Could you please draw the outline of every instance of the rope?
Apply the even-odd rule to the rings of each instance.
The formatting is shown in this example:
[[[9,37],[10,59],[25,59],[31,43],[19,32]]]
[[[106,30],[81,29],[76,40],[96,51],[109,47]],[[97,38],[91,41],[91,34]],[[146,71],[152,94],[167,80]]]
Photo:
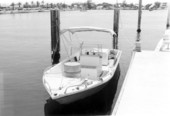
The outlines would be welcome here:
[[[57,44],[53,50],[52,60],[52,64],[54,59],[54,58],[56,54],[57,48]]]

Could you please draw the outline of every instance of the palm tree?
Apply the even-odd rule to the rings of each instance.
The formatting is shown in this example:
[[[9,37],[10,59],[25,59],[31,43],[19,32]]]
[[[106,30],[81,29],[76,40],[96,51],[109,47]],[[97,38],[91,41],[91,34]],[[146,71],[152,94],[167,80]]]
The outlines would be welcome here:
[[[34,1],[31,2],[31,6],[33,9],[34,5]]]
[[[10,6],[12,6],[12,10],[14,10],[15,3],[13,1],[13,4],[12,2]]]
[[[18,2],[18,5],[20,9],[22,3],[20,2]]]
[[[50,3],[50,7],[53,8],[54,4],[53,6],[53,3]]]
[[[38,0],[36,3],[37,8],[38,7],[40,6],[40,2]]]
[[[49,6],[49,3],[46,3],[46,7],[48,10]]]
[[[28,8],[29,7],[29,3],[27,1],[24,5],[25,8]]]
[[[42,1],[41,4],[44,5],[44,1]]]
[[[41,2],[41,6],[43,9],[44,5],[44,1]]]

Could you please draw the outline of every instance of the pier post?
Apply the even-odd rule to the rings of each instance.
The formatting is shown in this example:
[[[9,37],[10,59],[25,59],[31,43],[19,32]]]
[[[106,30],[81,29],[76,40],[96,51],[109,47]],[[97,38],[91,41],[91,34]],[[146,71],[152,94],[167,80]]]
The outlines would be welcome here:
[[[166,3],[168,4],[168,10],[167,21],[166,28],[168,29],[170,26],[170,3]]]
[[[137,34],[136,44],[135,48],[136,46],[135,51],[140,52],[141,52],[141,45],[140,38],[141,26],[141,22],[142,8],[142,0],[139,0],[139,4],[138,13],[138,21]]]
[[[59,10],[52,10],[50,11],[51,17],[51,55],[52,65],[59,63],[60,55],[59,51],[60,53],[60,14]]]
[[[114,20],[113,29],[116,34],[117,35],[112,38],[114,38],[113,43],[113,47],[114,49],[118,49],[118,38],[119,24],[119,18],[120,10],[118,9],[114,9]]]
[[[140,33],[141,31],[141,21],[142,9],[142,0],[139,0],[139,4],[138,13],[138,23],[137,32]]]

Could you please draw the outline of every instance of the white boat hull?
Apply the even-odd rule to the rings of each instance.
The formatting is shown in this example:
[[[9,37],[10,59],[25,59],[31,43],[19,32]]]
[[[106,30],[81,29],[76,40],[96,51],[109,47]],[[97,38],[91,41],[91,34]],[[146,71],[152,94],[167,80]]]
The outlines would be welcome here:
[[[100,81],[102,80],[98,81],[98,83],[97,84],[93,86],[88,88],[88,89],[81,90],[77,92],[77,91],[70,94],[68,94],[61,96],[54,96],[54,92],[53,94],[46,83],[45,85],[46,82],[44,81],[46,80],[44,76],[43,79],[44,87],[45,87],[47,91],[50,95],[53,100],[55,100],[61,104],[67,104],[83,99],[94,94],[98,92],[104,88],[114,76],[116,70],[118,66],[121,54],[120,50],[118,53],[118,57],[115,64],[112,65],[114,65],[106,75],[106,80]]]
[[[99,86],[86,91],[80,92],[72,95],[66,96],[55,100],[59,103],[62,104],[67,104],[80,100],[95,94],[96,93],[103,89],[107,84],[106,82],[105,84],[103,84]]]
[[[84,41],[78,42],[78,45],[76,45],[72,44],[76,41],[70,41],[71,37],[70,39],[65,41],[71,46],[67,48],[70,49],[67,51],[68,55],[68,58],[53,66],[44,71],[43,79],[43,83],[45,88],[49,94],[51,98],[52,99],[57,101],[61,104],[66,104],[77,101],[78,100],[83,99],[94,94],[98,92],[113,78],[118,66],[121,54],[121,50],[104,48],[103,49],[102,44],[88,44]],[[69,33],[74,34],[80,32],[94,31],[107,33],[111,34],[111,37],[116,37],[112,35],[116,35],[112,30],[99,28],[89,27],[72,27],[74,28],[65,29],[60,32],[61,36],[68,32]]]
[[[80,100],[91,96],[103,90],[103,88],[105,88],[108,84],[109,83],[112,81],[113,83],[113,81],[117,81],[117,78],[119,77],[117,77],[113,79],[114,75],[113,75],[111,79],[112,80],[110,80],[107,82],[97,87],[91,89],[87,91],[82,92],[74,94],[75,95],[66,96],[55,100],[59,103],[62,104],[67,104]],[[118,72],[120,71],[119,67],[117,67]],[[116,76],[120,76],[121,75],[117,74]]]

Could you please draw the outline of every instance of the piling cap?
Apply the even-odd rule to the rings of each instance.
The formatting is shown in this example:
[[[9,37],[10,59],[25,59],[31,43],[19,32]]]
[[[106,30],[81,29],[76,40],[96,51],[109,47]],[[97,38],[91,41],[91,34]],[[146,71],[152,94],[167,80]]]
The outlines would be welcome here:
[[[136,53],[137,52],[141,52],[141,43],[142,42],[138,41],[134,44],[136,45],[135,48]]]

